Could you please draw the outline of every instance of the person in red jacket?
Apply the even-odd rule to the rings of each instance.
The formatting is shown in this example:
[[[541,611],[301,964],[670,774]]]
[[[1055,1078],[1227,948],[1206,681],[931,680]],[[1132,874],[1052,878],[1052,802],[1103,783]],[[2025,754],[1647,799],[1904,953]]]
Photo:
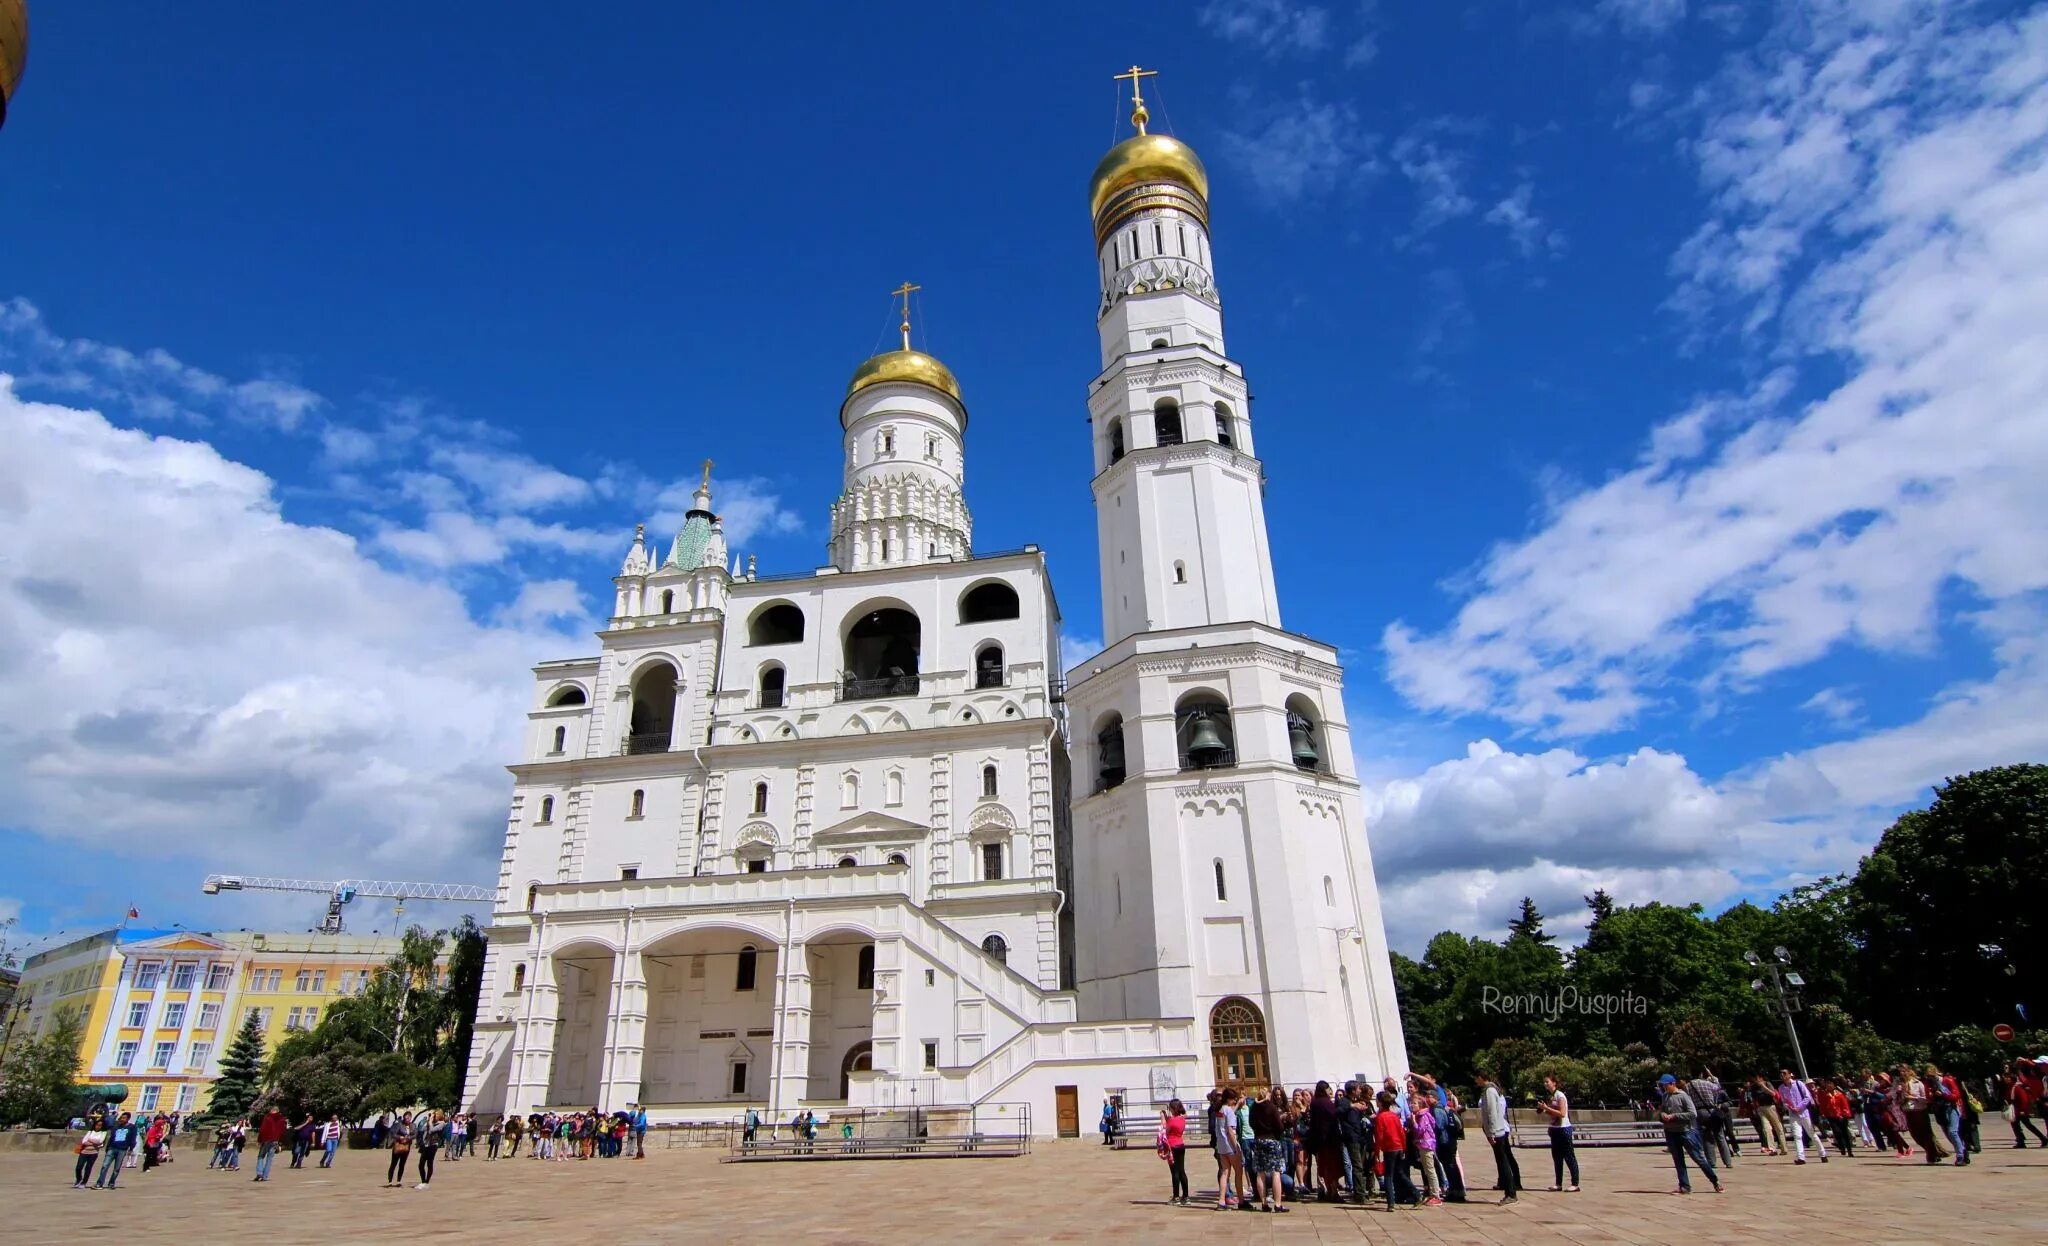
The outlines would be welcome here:
[[[2024,1149],[2027,1145],[2023,1131],[2032,1132],[2040,1145],[2048,1148],[2048,1139],[2031,1119],[2039,1103],[2038,1091],[2034,1079],[2024,1074],[2023,1069],[2032,1069],[2031,1062],[2022,1060],[2000,1075],[1999,1087],[2013,1135],[2015,1148]]]
[[[1374,1146],[1379,1155],[1379,1164],[1389,1212],[1393,1210],[1398,1202],[1412,1204],[1416,1202],[1412,1183],[1408,1175],[1406,1162],[1407,1130],[1398,1109],[1394,1092],[1382,1090],[1377,1097],[1379,1108],[1373,1123]]]
[[[271,1106],[260,1122],[258,1128],[259,1153],[256,1165],[255,1181],[267,1181],[271,1164],[288,1131],[288,1122],[284,1115],[276,1106]]]
[[[1822,1121],[1832,1133],[1839,1149],[1845,1157],[1853,1157],[1853,1137],[1851,1129],[1851,1104],[1847,1096],[1834,1079],[1821,1079],[1818,1105]]]

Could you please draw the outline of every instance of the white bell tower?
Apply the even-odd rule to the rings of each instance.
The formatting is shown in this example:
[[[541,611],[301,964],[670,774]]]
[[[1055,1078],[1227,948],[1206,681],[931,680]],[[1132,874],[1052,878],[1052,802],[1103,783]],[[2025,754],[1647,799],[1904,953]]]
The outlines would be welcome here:
[[[1192,1017],[1208,1043],[1217,1081],[1297,1082],[1405,1072],[1405,1052],[1342,697],[1342,672],[1332,646],[1282,630],[1263,505],[1264,472],[1256,450],[1243,369],[1226,354],[1210,239],[1206,170],[1185,143],[1148,132],[1140,69],[1132,67],[1135,136],[1115,145],[1096,168],[1091,193],[1101,294],[1098,313],[1103,368],[1090,387],[1105,651],[1069,673],[1077,979],[1083,1018]]]

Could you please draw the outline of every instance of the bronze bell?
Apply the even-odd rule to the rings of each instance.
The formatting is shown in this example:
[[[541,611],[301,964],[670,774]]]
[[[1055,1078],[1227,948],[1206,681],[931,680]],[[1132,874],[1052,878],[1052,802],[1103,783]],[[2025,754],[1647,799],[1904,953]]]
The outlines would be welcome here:
[[[1288,718],[1290,745],[1293,761],[1300,770],[1316,770],[1320,763],[1320,757],[1314,741],[1312,728],[1306,718],[1297,714],[1290,714]]]
[[[1220,762],[1227,750],[1227,746],[1207,711],[1195,711],[1191,720],[1191,729],[1187,751],[1190,760],[1198,764],[1206,765]]]

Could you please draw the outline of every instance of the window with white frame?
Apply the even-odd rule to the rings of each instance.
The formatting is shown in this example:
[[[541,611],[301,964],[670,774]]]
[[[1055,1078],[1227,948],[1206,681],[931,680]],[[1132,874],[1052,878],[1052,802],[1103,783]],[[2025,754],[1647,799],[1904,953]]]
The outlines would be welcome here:
[[[138,964],[135,974],[134,983],[136,989],[153,990],[161,979],[162,965],[156,962]]]
[[[173,966],[169,988],[176,991],[189,991],[195,984],[198,966],[191,962],[180,962]]]
[[[150,1006],[147,1000],[132,1000],[129,1005],[126,1023],[127,1028],[140,1028],[146,1025]]]
[[[139,1051],[139,1041],[123,1041],[118,1044],[114,1063],[114,1067],[119,1070],[127,1071],[132,1069]]]
[[[195,1042],[188,1048],[187,1068],[194,1070],[203,1070],[210,1059],[214,1044],[207,1042]]]
[[[296,1031],[302,1028],[302,1011],[300,1007],[294,1006],[289,1009],[285,1027],[289,1031]]]
[[[215,1001],[201,1004],[196,1027],[202,1030],[215,1030],[219,1027],[223,1006]]]
[[[313,971],[302,969],[295,974],[295,990],[299,993],[306,993],[315,989],[313,985]],[[295,1015],[297,1010],[293,1009]]]
[[[161,1089],[159,1085],[152,1084],[143,1087],[138,1104],[139,1110],[144,1113],[153,1112],[157,1107],[160,1099]]]
[[[267,1031],[274,1010],[270,1007],[250,1007],[245,1009],[243,1014],[245,1023],[250,1016],[256,1017],[256,1024],[259,1031]]]
[[[233,974],[233,967],[228,964],[215,963],[209,966],[205,989],[211,991],[224,991],[231,985]]]
[[[188,1006],[183,1002],[174,1002],[167,1005],[166,1010],[161,1022],[161,1028],[179,1029],[183,1026]]]
[[[155,1069],[168,1069],[175,1052],[176,1041],[158,1041],[154,1047],[150,1068]]]
[[[196,1105],[196,1098],[197,1086],[189,1085],[180,1086],[176,1101],[176,1110],[181,1113],[190,1113]]]

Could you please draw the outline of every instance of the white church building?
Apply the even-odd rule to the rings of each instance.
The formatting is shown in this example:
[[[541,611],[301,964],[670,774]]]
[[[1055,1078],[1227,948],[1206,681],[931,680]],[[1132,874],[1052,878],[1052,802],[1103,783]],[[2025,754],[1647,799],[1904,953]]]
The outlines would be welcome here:
[[[728,551],[708,479],[666,550],[634,536],[595,655],[537,666],[523,758],[517,762],[467,1091],[476,1112],[646,1105],[653,1121],[726,1120],[752,1105],[780,1120],[799,1110],[1030,1104],[1037,1133],[1073,1132],[1107,1092],[1142,1106],[1173,1092],[1194,1100],[1212,1085],[1401,1073],[1406,1059],[1333,648],[1282,629],[1262,502],[1264,480],[1242,367],[1226,354],[1208,225],[1207,175],[1192,149],[1147,130],[1140,98],[1132,136],[1102,158],[1091,189],[1099,279],[1100,369],[1089,382],[1105,650],[1062,675],[1057,604],[1040,550],[975,551],[965,490],[969,411],[951,371],[905,343],[858,368],[839,411],[845,472],[822,568],[763,576]]]

